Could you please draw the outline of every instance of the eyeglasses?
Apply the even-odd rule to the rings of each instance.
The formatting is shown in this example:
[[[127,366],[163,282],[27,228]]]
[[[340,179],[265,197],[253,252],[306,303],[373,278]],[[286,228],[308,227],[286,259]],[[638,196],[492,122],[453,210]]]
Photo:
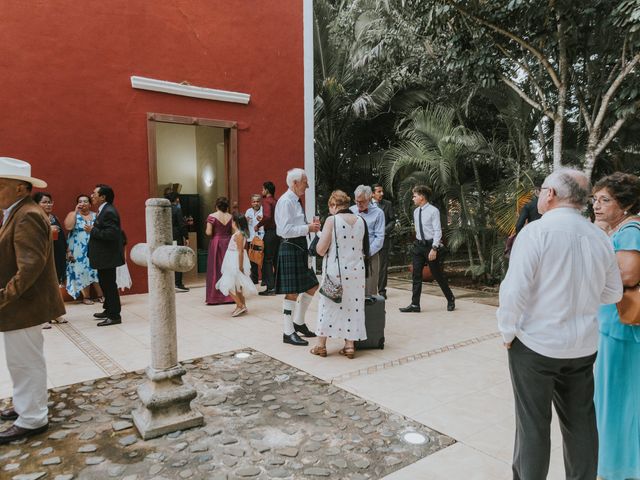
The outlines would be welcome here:
[[[52,205],[55,203],[52,201],[40,201],[39,203],[43,205]]]
[[[603,196],[599,197],[593,197],[589,200],[594,206],[597,202],[598,203],[602,205],[608,205],[612,200],[611,198]]]

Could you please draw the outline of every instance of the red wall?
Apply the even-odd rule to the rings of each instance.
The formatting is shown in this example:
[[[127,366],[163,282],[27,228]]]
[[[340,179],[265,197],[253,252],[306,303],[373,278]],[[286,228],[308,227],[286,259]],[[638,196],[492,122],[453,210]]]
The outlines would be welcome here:
[[[241,207],[246,207],[250,193],[257,191],[267,178],[275,182],[280,194],[285,188],[285,170],[304,164],[303,85],[303,25],[302,2],[289,0],[249,1],[209,0],[82,0],[42,0],[25,2],[4,2],[0,10],[3,25],[0,29],[0,155],[30,161],[34,176],[45,179],[55,200],[55,212],[60,218],[73,209],[77,194],[91,191],[96,183],[109,183],[116,191],[116,202],[131,245],[144,241],[144,202],[149,193],[146,112],[193,116],[239,122],[238,147]],[[129,80],[134,75],[252,94],[248,106],[131,89]],[[146,270],[130,265],[136,293],[146,289]]]

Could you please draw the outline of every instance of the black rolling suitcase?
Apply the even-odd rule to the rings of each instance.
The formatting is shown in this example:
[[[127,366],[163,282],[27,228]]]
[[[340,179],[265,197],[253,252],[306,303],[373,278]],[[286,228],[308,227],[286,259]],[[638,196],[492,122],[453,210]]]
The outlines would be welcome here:
[[[384,297],[377,295],[371,297],[367,297],[365,301],[365,322],[367,339],[363,341],[355,341],[356,350],[365,349],[370,349],[375,348],[384,349],[385,338],[384,333],[386,320],[385,303]]]

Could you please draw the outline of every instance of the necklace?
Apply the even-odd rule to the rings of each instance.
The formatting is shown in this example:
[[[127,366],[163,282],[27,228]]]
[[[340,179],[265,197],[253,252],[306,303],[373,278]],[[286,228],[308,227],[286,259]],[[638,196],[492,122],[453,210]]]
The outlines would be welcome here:
[[[615,226],[611,228],[609,234],[610,236],[617,232],[623,226],[630,221],[634,219],[634,217],[638,217],[637,216],[632,214],[622,218]]]

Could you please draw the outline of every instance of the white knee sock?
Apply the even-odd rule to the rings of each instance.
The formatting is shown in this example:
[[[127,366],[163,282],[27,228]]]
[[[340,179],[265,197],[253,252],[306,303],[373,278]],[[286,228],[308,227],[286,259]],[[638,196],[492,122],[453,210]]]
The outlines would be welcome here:
[[[293,318],[293,322],[298,325],[305,325],[305,315],[308,308],[311,302],[313,297],[307,293],[303,293],[298,296],[297,305]]]
[[[286,335],[290,335],[295,332],[292,319],[295,309],[296,311],[296,301],[285,299],[283,301],[283,333]]]

